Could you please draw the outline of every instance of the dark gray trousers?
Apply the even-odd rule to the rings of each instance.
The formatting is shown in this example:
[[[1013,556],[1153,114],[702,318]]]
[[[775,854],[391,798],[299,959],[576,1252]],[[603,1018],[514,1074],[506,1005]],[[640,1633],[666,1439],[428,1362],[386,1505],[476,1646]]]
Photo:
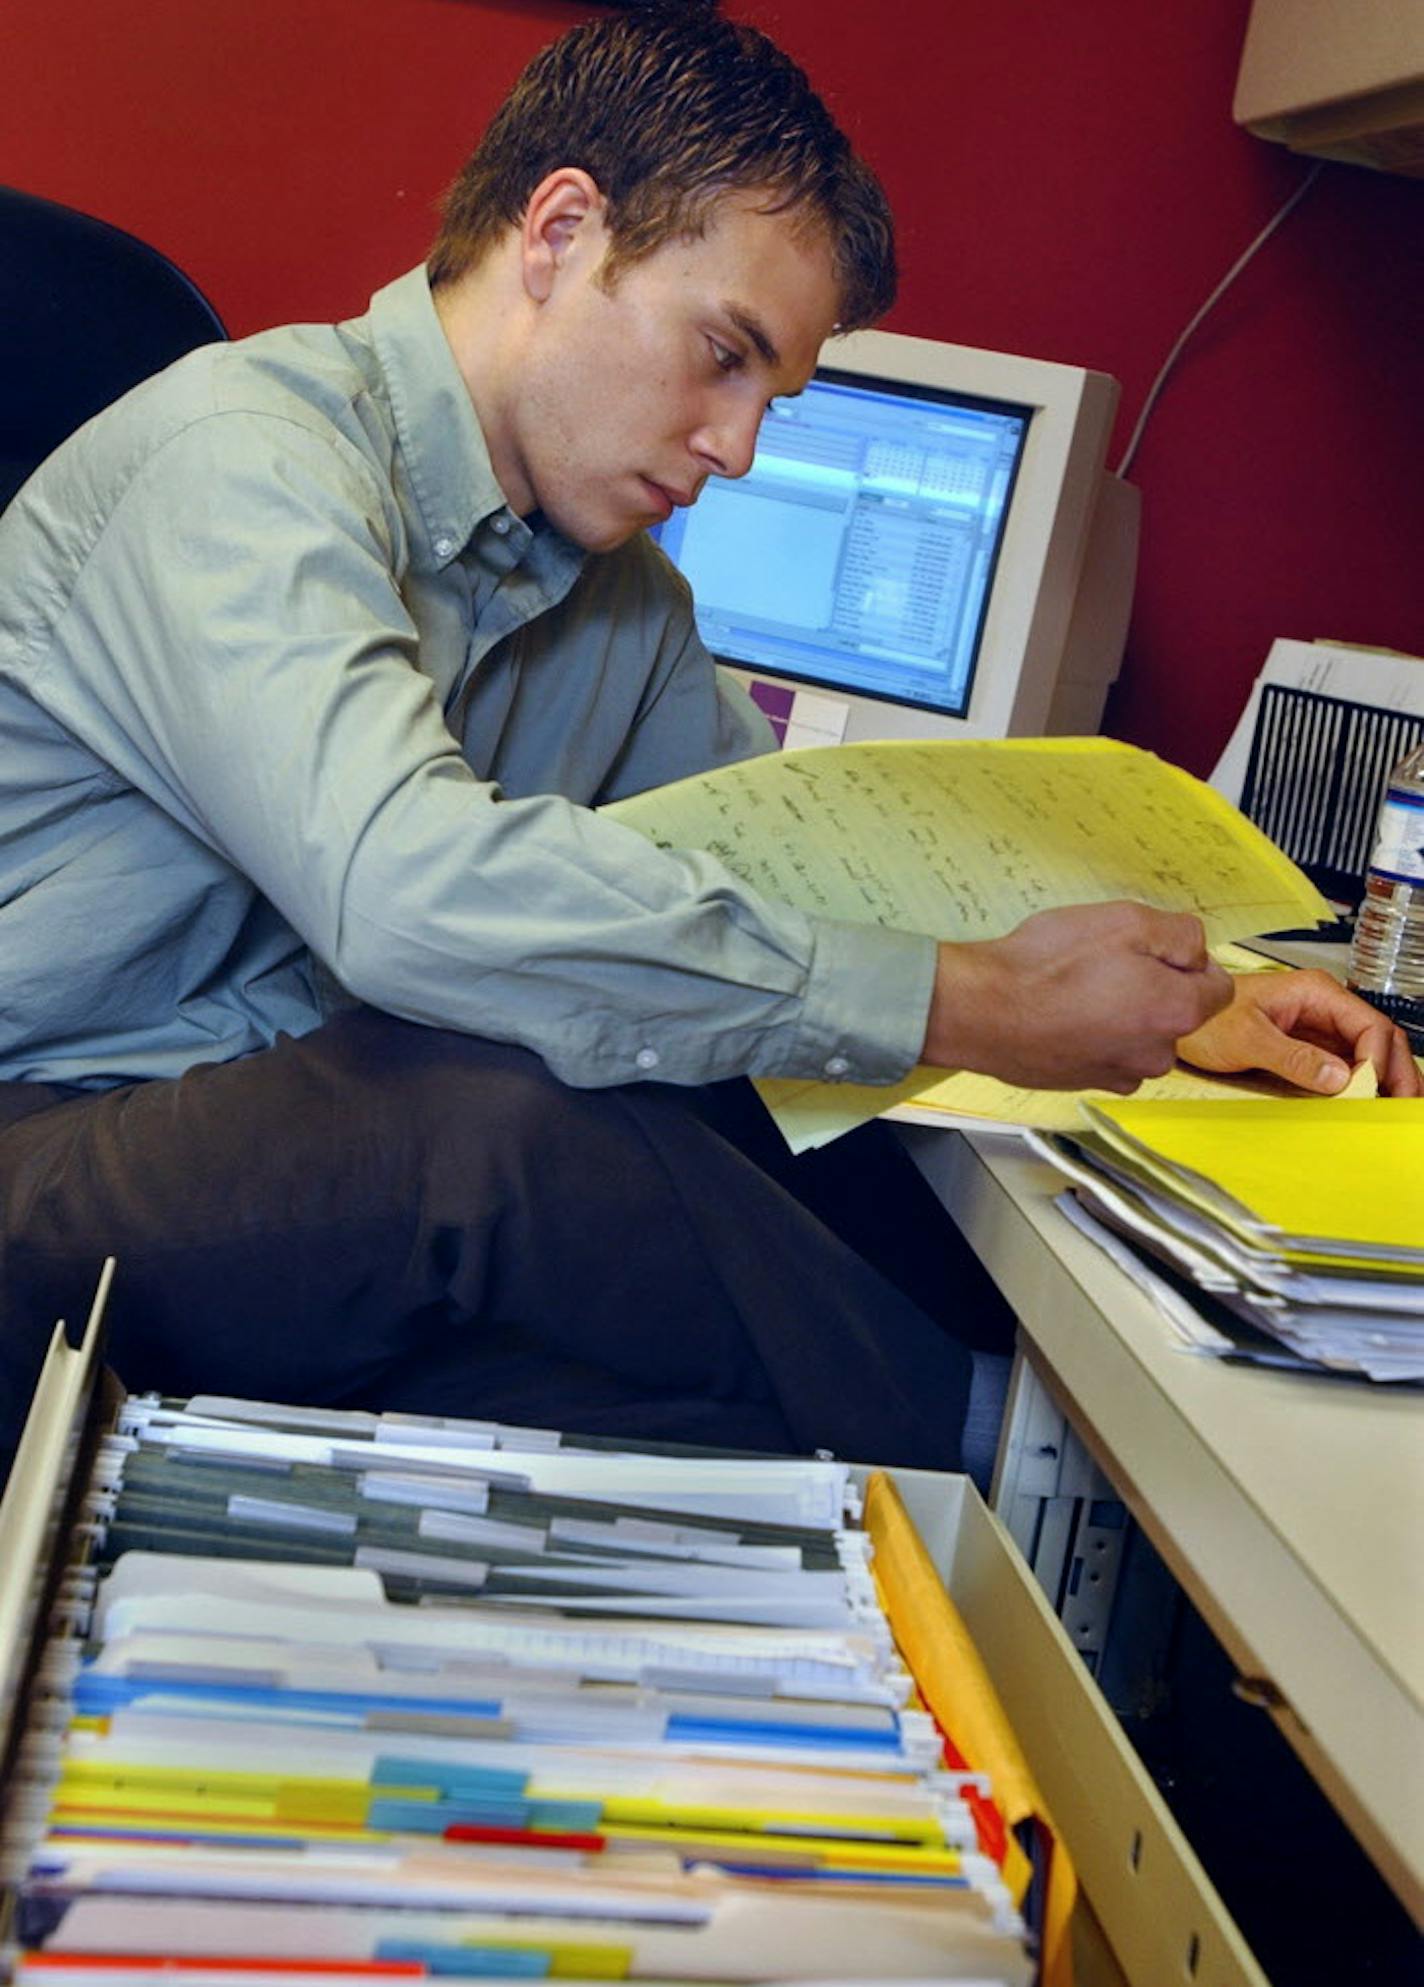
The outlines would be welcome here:
[[[968,1254],[894,1141],[856,1134],[824,1153],[792,1161],[748,1084],[569,1089],[531,1053],[358,1010],[244,1060],[99,1094],[0,1084],[0,1462],[11,1452],[54,1317],[84,1318],[102,1257],[117,1256],[108,1358],[130,1390],[227,1392],[278,1400],[497,1418],[604,1433],[957,1467],[970,1355],[946,1326],[967,1315],[980,1344],[996,1344],[1005,1327]]]

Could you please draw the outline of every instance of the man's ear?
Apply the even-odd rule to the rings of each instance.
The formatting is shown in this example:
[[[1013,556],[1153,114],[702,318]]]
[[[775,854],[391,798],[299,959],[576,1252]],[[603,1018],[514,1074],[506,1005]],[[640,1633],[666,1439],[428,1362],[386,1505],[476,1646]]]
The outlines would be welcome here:
[[[521,223],[521,250],[523,281],[527,292],[535,302],[544,302],[551,293],[560,271],[574,261],[599,262],[606,244],[605,203],[597,183],[584,169],[563,166],[546,175],[530,196]]]

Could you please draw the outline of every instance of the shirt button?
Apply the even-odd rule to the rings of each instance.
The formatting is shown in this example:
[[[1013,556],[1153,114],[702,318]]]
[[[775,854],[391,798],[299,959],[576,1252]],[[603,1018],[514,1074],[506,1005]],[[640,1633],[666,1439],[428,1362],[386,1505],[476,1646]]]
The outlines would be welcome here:
[[[442,535],[434,540],[434,550],[437,556],[443,558],[449,557],[453,552],[455,548],[453,539]]]
[[[511,527],[509,517],[501,513],[491,518],[491,529],[497,534],[501,536],[507,535]]]
[[[843,1077],[849,1072],[851,1066],[849,1061],[846,1057],[839,1055],[834,1055],[827,1060],[823,1067],[825,1076],[835,1079]]]
[[[634,1058],[635,1064],[640,1070],[649,1071],[657,1067],[660,1061],[660,1057],[657,1051],[649,1047],[644,1047],[637,1052]]]

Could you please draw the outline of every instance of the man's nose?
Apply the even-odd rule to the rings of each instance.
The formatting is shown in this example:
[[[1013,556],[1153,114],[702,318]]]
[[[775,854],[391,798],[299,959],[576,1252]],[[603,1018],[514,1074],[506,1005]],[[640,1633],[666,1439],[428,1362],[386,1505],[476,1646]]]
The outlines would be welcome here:
[[[748,472],[754,460],[761,415],[759,406],[721,416],[698,431],[692,438],[693,452],[707,464],[710,473],[726,478],[740,478]]]

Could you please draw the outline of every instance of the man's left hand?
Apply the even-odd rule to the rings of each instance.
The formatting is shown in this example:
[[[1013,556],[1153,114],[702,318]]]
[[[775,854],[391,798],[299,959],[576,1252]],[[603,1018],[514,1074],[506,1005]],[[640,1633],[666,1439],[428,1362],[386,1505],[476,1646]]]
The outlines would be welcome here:
[[[1354,1066],[1368,1059],[1375,1069],[1381,1095],[1412,1098],[1424,1094],[1424,1086],[1404,1032],[1322,970],[1248,973],[1237,977],[1232,1003],[1176,1045],[1181,1059],[1201,1069],[1221,1073],[1261,1069],[1309,1091],[1331,1096],[1345,1087]]]

